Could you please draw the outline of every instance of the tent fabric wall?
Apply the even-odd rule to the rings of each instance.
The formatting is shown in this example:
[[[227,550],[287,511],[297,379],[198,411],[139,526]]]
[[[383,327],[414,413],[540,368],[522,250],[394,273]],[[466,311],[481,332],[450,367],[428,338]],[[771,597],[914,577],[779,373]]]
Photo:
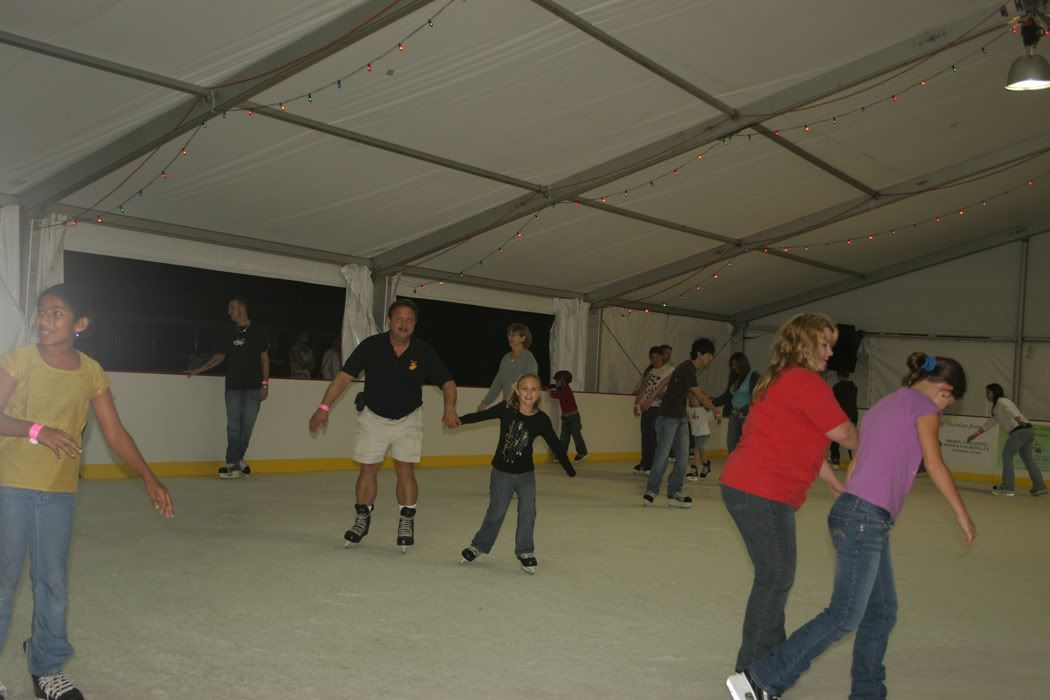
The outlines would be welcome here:
[[[25,325],[20,302],[20,286],[22,277],[20,273],[20,250],[19,209],[16,205],[0,208],[0,355],[24,343],[26,338]]]
[[[554,312],[552,297],[534,295],[510,291],[478,288],[446,281],[443,285],[438,283],[442,280],[428,279],[406,274],[401,276],[396,293],[401,296],[475,305],[484,307],[506,309],[533,313],[550,314]]]
[[[800,311],[817,311],[829,314],[835,322],[851,324],[864,331],[951,335],[1012,336],[1016,329],[1021,243],[1014,243],[868,286],[755,321],[755,326],[776,327]],[[1050,264],[1050,246],[1046,246],[1041,260],[1034,259],[1030,249],[1029,264],[1032,271],[1044,269]],[[1050,239],[1045,235],[1032,240]],[[1039,275],[1029,274],[1030,281]],[[1045,290],[1050,293],[1050,281]]]
[[[578,299],[554,299],[555,318],[551,329],[549,342],[551,371],[552,375],[562,369],[570,372],[579,386],[586,376],[587,362],[588,315],[591,304]]]
[[[608,393],[631,393],[639,381],[640,375],[648,363],[648,351],[651,346],[667,344],[673,347],[672,361],[678,363],[687,359],[692,342],[702,336],[710,337],[715,343],[717,354],[714,362],[699,375],[700,386],[706,393],[717,393],[723,389],[728,377],[728,357],[730,353],[731,325],[724,323],[657,313],[634,312],[629,315],[624,309],[604,308],[601,317],[601,352],[598,390]]]

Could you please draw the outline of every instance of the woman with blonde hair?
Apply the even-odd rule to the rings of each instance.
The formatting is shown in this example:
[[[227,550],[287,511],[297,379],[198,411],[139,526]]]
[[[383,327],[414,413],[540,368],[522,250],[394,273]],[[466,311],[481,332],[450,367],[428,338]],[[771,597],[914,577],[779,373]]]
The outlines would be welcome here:
[[[832,390],[822,377],[837,337],[837,328],[828,316],[817,313],[801,313],[788,320],[777,332],[769,365],[756,385],[753,400],[739,444],[726,461],[721,480],[722,499],[745,541],[755,571],[744,619],[742,641],[735,668],[740,673],[785,640],[784,610],[794,579],[796,560],[795,514],[818,474],[836,497],[844,488],[823,456],[831,440],[850,450],[858,449],[858,432],[835,400]]]

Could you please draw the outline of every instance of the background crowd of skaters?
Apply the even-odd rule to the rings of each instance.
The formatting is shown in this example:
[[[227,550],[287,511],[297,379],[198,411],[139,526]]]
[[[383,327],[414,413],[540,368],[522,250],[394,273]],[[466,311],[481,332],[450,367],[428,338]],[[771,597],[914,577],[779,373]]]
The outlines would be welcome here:
[[[841,637],[855,630],[851,699],[886,698],[884,654],[898,612],[888,537],[921,462],[953,512],[968,545],[977,532],[940,453],[940,413],[966,392],[966,373],[956,360],[916,352],[909,356],[902,386],[870,407],[860,433],[823,376],[838,334],[834,323],[822,314],[802,313],[787,321],[776,334],[769,366],[760,376],[739,352],[730,358],[731,374],[725,393],[712,400],[697,386],[697,371],[714,360],[715,346],[708,337],[694,340],[687,360],[671,368],[668,348],[654,348],[634,400],[643,425],[643,455],[651,454],[643,504],[655,502],[670,453],[676,455],[667,490],[669,507],[688,508],[692,500],[682,492],[690,444],[690,408],[727,412],[732,445],[719,482],[722,498],[755,566],[734,673],[726,682],[734,700],[769,700],[788,690],[816,656]],[[32,636],[23,644],[37,697],[52,700],[82,700],[83,695],[61,671],[73,651],[66,636],[67,568],[83,431],[90,406],[109,445],[142,478],[150,504],[165,517],[174,517],[172,497],[157,479],[119,419],[104,370],[74,347],[75,338],[89,327],[91,317],[80,293],[62,284],[40,294],[35,322],[38,343],[15,349],[0,358],[0,644],[7,636],[14,593],[27,555],[31,559],[33,600]],[[393,457],[399,518],[396,543],[404,550],[413,545],[418,489],[413,470],[422,455],[422,385],[439,385],[444,399],[442,422],[446,428],[492,419],[501,422],[490,475],[490,501],[480,528],[460,556],[463,564],[491,551],[512,498],[519,500],[515,553],[523,571],[534,574],[535,468],[531,445],[542,436],[568,476],[577,474],[566,448],[575,439],[577,464],[587,456],[569,373],[559,372],[551,392],[560,402],[563,432],[559,439],[538,401],[544,390],[528,346],[531,336],[519,323],[508,328],[509,350],[479,410],[462,416],[456,413],[456,383],[432,346],[413,336],[418,311],[410,300],[397,300],[388,311],[389,330],[365,339],[343,363],[308,422],[311,432],[323,429],[337,401],[356,378],[365,377],[365,388],[354,403],[358,413],[353,457],[360,465],[355,491],[355,524],[343,535],[348,545],[359,543],[369,532],[377,491],[377,471],[388,453]],[[225,361],[228,444],[222,475],[228,478],[249,473],[244,457],[259,404],[267,398],[269,379],[265,340],[253,329],[244,300],[233,299],[227,307],[233,325],[218,352],[190,376]],[[818,476],[836,497],[828,521],[837,561],[832,602],[818,615],[788,638],[783,615],[796,570],[795,515]],[[1042,477],[1031,458],[1034,428],[997,385],[987,386],[993,414],[983,431],[1001,425],[1007,432],[1000,496],[1014,494],[1012,456],[1020,452],[1033,479],[1032,496],[1047,494]],[[840,481],[826,455],[830,442],[857,453],[846,483]],[[695,423],[694,437],[705,437],[703,420]]]

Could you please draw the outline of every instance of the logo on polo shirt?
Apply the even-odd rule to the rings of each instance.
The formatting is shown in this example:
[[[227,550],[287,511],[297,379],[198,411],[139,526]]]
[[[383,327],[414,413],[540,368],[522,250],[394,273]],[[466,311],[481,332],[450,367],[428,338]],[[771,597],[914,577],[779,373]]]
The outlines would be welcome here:
[[[418,364],[415,359],[409,361],[408,368],[410,371],[414,371],[417,368]]]

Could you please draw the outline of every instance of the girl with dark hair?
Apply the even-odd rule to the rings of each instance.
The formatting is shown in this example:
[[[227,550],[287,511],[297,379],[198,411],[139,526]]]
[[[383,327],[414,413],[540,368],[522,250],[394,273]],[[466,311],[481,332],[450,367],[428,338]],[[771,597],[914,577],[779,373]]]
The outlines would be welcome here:
[[[729,360],[730,374],[729,381],[723,394],[712,401],[715,405],[723,408],[722,414],[728,416],[727,437],[727,450],[731,453],[736,448],[743,431],[743,426],[751,406],[753,393],[760,378],[759,372],[752,370],[747,356],[740,351],[732,354]]]
[[[11,618],[13,598],[28,553],[33,595],[32,635],[24,644],[36,697],[48,700],[83,700],[83,695],[62,673],[63,664],[74,654],[67,637],[67,572],[73,517],[74,495],[77,490],[82,436],[90,406],[110,448],[144,480],[146,493],[154,508],[166,518],[173,517],[173,502],[166,488],[157,480],[119,418],[109,387],[109,379],[96,361],[74,349],[74,340],[89,327],[89,319],[80,297],[69,286],[60,284],[43,291],[38,301],[35,322],[38,343],[14,349],[0,359],[0,646],[4,641]],[[0,699],[5,695],[0,683]]]
[[[996,383],[986,385],[986,397],[992,404],[991,417],[983,426],[968,437],[967,443],[991,429],[998,423],[1008,435],[1002,449],[1002,478],[1001,483],[992,487],[992,493],[996,495],[1015,496],[1014,463],[1014,456],[1019,453],[1032,481],[1031,496],[1047,495],[1047,488],[1042,474],[1034,459],[1034,427],[1020,411],[1016,404],[1006,397],[1002,386]]]
[[[772,700],[791,688],[815,658],[848,633],[857,630],[853,651],[851,698],[887,698],[884,660],[890,632],[896,621],[898,605],[890,557],[889,534],[915,478],[920,460],[924,461],[932,481],[951,506],[967,544],[972,543],[977,532],[950,474],[942,459],[939,439],[940,413],[966,392],[965,373],[957,361],[914,352],[908,359],[909,374],[903,379],[904,386],[876,403],[864,417],[855,469],[842,495],[835,501],[827,520],[836,556],[834,587],[829,606],[769,653],[726,681],[733,700]]]

